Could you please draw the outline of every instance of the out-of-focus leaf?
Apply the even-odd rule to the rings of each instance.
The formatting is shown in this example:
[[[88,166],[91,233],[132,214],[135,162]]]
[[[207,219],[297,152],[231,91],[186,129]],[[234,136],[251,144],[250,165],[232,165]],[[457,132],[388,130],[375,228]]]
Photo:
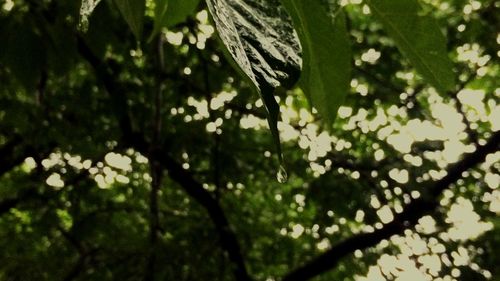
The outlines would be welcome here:
[[[154,28],[150,38],[151,39],[160,32],[162,27],[171,27],[184,21],[190,15],[194,13],[200,1],[201,0],[157,0],[155,3],[155,9]]]
[[[28,26],[16,24],[11,24],[5,41],[4,60],[5,64],[16,78],[26,89],[31,90],[35,88],[41,75],[41,73],[45,63],[46,53],[41,38],[32,30],[32,26]]]
[[[298,79],[301,67],[300,44],[295,32],[290,18],[279,0],[207,0],[207,4],[216,26],[219,35],[227,50],[242,71],[251,81],[255,85],[261,96],[267,109],[269,125],[278,148],[279,157],[281,161],[280,145],[277,127],[277,123],[279,116],[279,108],[273,96],[274,89],[280,86],[288,87],[294,84]]]
[[[88,31],[89,21],[88,19],[92,13],[101,0],[82,0],[79,15],[80,13],[79,25],[79,29],[84,32]]]
[[[167,17],[167,12],[169,4],[169,2],[173,2],[174,1],[164,0],[156,0],[155,2],[154,17],[154,27],[152,32],[149,38],[149,41],[160,32],[162,27],[163,27],[165,22],[165,18]]]
[[[145,0],[114,0],[123,17],[131,29],[136,38],[140,40],[142,34],[143,26],[143,21],[145,10]]]
[[[303,50],[303,64],[301,80],[301,86],[313,105],[330,125],[334,121],[339,107],[342,103],[349,89],[351,61],[351,52],[345,22],[345,17],[340,8],[324,3],[320,0],[282,0],[283,4],[292,17],[295,27],[298,32]]]
[[[48,48],[46,48],[47,58],[47,65],[51,70],[60,75],[63,75],[69,71],[71,66],[74,62],[78,55],[76,51],[76,44],[75,39],[72,35],[73,30],[71,28],[61,24],[56,25],[52,25],[47,28],[47,35]]]
[[[194,13],[199,4],[200,0],[169,0],[169,4],[167,12],[167,16],[165,18],[165,27],[171,27],[184,21],[190,15]]]
[[[423,77],[429,83],[436,88],[439,92],[444,93],[454,88],[455,84],[455,80],[451,62],[447,55],[446,46],[446,39],[443,35],[434,19],[429,15],[422,14],[422,10],[417,0],[365,0],[375,17],[381,21],[386,31],[393,39],[401,52],[408,58],[415,68]]]

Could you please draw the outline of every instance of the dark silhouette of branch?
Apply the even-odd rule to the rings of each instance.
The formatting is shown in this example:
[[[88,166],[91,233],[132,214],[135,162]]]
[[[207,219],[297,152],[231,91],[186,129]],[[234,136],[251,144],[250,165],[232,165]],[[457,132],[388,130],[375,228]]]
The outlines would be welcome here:
[[[33,200],[35,200],[44,201],[48,199],[50,195],[37,192],[35,189],[30,189],[23,191],[19,192],[19,193],[16,197],[4,199],[5,200],[0,201],[0,216],[7,213],[8,212],[12,209],[17,207],[21,204],[28,201]]]
[[[150,195],[150,208],[149,239],[150,244],[149,247],[149,255],[147,259],[146,266],[145,281],[150,281],[154,280],[155,273],[156,253],[156,247],[159,236],[160,224],[159,220],[158,199],[159,192],[161,185],[161,180],[162,168],[160,167],[155,159],[150,159],[154,162],[150,162],[151,168],[152,179]]]
[[[109,66],[94,54],[81,36],[77,35],[77,47],[80,54],[93,68],[98,82],[102,83],[107,91],[114,105],[111,107],[118,119],[119,125],[124,136],[136,138],[132,128],[131,119],[128,110],[127,100],[125,94],[127,92],[121,84],[117,82],[113,73]]]
[[[500,132],[495,132],[484,146],[479,146],[475,152],[467,154],[458,162],[448,167],[446,176],[437,181],[428,183],[429,194],[420,198],[410,203],[401,214],[397,215],[393,221],[385,225],[383,228],[370,233],[364,233],[356,235],[341,242],[335,245],[327,251],[304,265],[294,270],[284,277],[282,281],[289,281],[308,280],[325,272],[334,268],[341,259],[359,249],[363,249],[374,246],[384,239],[387,239],[394,235],[403,233],[405,229],[414,227],[419,218],[434,211],[439,205],[438,196],[445,190],[462,177],[462,173],[470,169],[483,162],[488,154],[496,152],[500,149]]]
[[[211,193],[203,188],[202,184],[197,181],[190,172],[182,168],[180,164],[172,158],[164,148],[154,152],[158,155],[158,159],[162,165],[168,172],[169,177],[176,182],[193,198],[205,208],[214,224],[219,236],[220,245],[226,252],[233,266],[233,271],[237,280],[246,281],[250,280],[236,235],[229,225],[229,222],[220,204],[213,198]],[[141,134],[134,132],[131,125],[131,120],[128,114],[128,106],[121,87],[120,83],[113,78],[117,76],[110,72],[110,68],[103,62],[93,54],[83,38],[79,37],[77,39],[79,52],[95,70],[97,78],[100,80],[113,100],[115,113],[119,121],[123,136],[123,142],[145,155],[149,154],[150,146]]]
[[[93,253],[93,251],[89,251],[83,243],[77,239],[72,235],[71,230],[66,231],[66,230],[59,226],[57,228],[62,235],[69,243],[71,245],[75,248],[78,253],[78,258],[76,262],[69,270],[64,277],[62,281],[68,281],[75,280],[84,271],[88,264],[89,260]]]
[[[390,91],[395,93],[400,94],[405,92],[405,89],[399,88],[395,86],[394,87],[394,83],[387,81],[375,74],[359,66],[354,65],[354,70],[358,72],[364,76],[365,77],[369,78],[371,81],[376,83]]]
[[[211,162],[211,169],[213,173],[213,182],[215,186],[215,197],[218,201],[220,199],[222,187],[221,183],[220,166],[219,155],[220,157],[220,149],[221,137],[219,133],[215,132],[213,135],[213,139],[214,143],[211,150],[212,157]],[[209,105],[212,103],[213,97],[211,87],[210,78],[209,63],[201,51],[199,51],[198,56],[200,59],[202,64],[204,75],[203,74],[204,87],[203,91],[206,99]],[[211,109],[208,112],[210,121],[215,123],[216,119],[214,113]],[[196,33],[191,29],[191,34],[196,37]]]
[[[51,195],[48,193],[41,193],[36,190],[37,189],[33,187],[24,191],[20,191],[16,197],[4,199],[5,200],[0,201],[0,216],[8,212],[13,208],[15,208],[20,204],[27,201],[32,200],[36,200],[45,201],[49,199]],[[65,186],[72,186],[77,184],[83,181],[88,178],[89,174],[88,170],[81,170],[79,173],[70,178],[65,181]],[[39,181],[38,175],[35,175],[34,181]],[[60,192],[58,191],[50,191],[53,192]],[[38,184],[34,184],[35,186]]]
[[[30,191],[22,193],[16,197],[12,198],[5,199],[1,201],[0,202],[0,216],[8,212],[13,208],[17,207],[18,205],[19,204],[27,200],[34,198],[35,198],[39,195],[34,191]]]
[[[169,172],[170,178],[182,186],[188,194],[192,197],[206,209],[218,232],[221,245],[228,254],[229,259],[235,264],[233,270],[237,280],[243,280],[241,281],[251,280],[247,272],[241,250],[235,234],[231,228],[223,210],[219,203],[214,198],[209,191],[205,190],[201,184],[193,178],[193,176],[165,152],[164,151],[160,159],[162,164]]]
[[[81,273],[84,269],[85,265],[85,256],[80,255],[77,261],[64,277],[63,280],[64,281],[68,281],[75,280]]]
[[[162,107],[163,85],[162,77],[165,67],[164,68],[163,38],[160,34],[157,39],[158,43],[157,49],[158,49],[156,84],[157,89],[154,95],[154,114],[152,122],[153,124],[152,141],[149,150],[149,162],[152,179],[150,195],[150,221],[149,226],[150,230],[150,242],[149,255],[147,259],[146,266],[145,281],[153,281],[155,277],[156,249],[157,242],[159,238],[160,226],[158,202],[159,192],[161,187],[163,168],[157,159],[158,157],[156,151],[159,146],[162,124],[162,116],[161,111]]]
[[[16,135],[12,138],[0,148],[0,176],[11,170],[15,167],[19,165],[23,162],[25,158],[29,156],[29,149],[19,148],[22,144],[22,138]],[[23,150],[17,153],[16,154],[16,150]]]

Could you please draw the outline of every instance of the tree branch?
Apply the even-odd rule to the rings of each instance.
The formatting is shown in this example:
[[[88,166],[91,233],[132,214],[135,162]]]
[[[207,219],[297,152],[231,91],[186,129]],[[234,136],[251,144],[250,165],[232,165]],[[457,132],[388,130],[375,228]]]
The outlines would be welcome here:
[[[193,198],[205,208],[214,224],[219,236],[221,247],[226,251],[229,259],[233,265],[233,271],[237,280],[243,281],[247,281],[251,280],[246,269],[244,261],[236,235],[231,228],[223,210],[219,204],[212,196],[189,172],[185,170],[163,149],[155,153],[158,153],[158,159],[164,168],[168,170],[170,178],[176,182]],[[128,114],[128,106],[124,97],[121,85],[113,78],[119,75],[112,75],[106,64],[98,59],[86,44],[83,38],[78,37],[78,49],[80,53],[90,64],[95,70],[98,77],[115,103],[115,113],[119,121],[123,136],[123,141],[144,155],[148,155],[150,146],[144,138],[144,136],[133,131],[131,124],[131,120]]]
[[[461,178],[463,172],[483,162],[488,154],[496,152],[500,149],[500,132],[496,132],[484,146],[479,146],[475,152],[467,154],[458,162],[450,166],[447,170],[447,175],[438,181],[428,183],[429,196],[425,196],[418,199],[409,204],[401,214],[397,215],[393,221],[382,228],[371,233],[364,233],[356,235],[341,242],[335,245],[327,251],[306,264],[292,271],[283,278],[283,281],[289,281],[308,280],[334,268],[341,259],[359,249],[363,249],[377,245],[381,240],[390,238],[392,235],[401,234],[404,230],[415,226],[419,218],[434,211],[439,205],[438,196],[451,185]]]
[[[0,202],[0,215],[1,215],[9,211],[13,208],[17,206],[17,204],[21,201],[20,198],[9,198],[11,199],[6,199]]]
[[[114,110],[114,113],[117,117],[119,124],[124,136],[135,138],[135,135],[132,128],[132,124],[128,109],[127,100],[125,96],[126,90],[121,84],[116,81],[115,77],[107,64],[94,55],[92,51],[81,36],[77,35],[77,47],[79,52],[86,61],[91,65],[95,72],[97,80],[103,84],[111,99],[115,106],[110,107]]]
[[[154,95],[154,114],[152,122],[152,141],[150,145],[148,159],[149,157],[150,169],[152,179],[150,195],[150,221],[149,225],[150,229],[150,244],[149,255],[147,260],[146,271],[144,281],[153,281],[155,278],[156,247],[159,236],[160,226],[158,202],[159,193],[161,186],[163,169],[159,163],[156,151],[159,147],[162,124],[162,114],[161,110],[162,106],[163,85],[162,80],[162,76],[164,69],[163,36],[159,35],[157,40],[159,45],[157,46],[158,52],[158,66],[156,78],[156,91]]]
[[[166,153],[164,151],[159,161],[169,172],[170,178],[182,186],[188,194],[192,197],[205,208],[214,224],[219,234],[220,243],[222,248],[227,252],[229,260],[233,263],[233,271],[237,280],[243,281],[247,281],[251,280],[248,274],[237,238],[234,232],[231,228],[223,210],[215,198],[213,198],[210,192],[204,189],[202,185],[193,178],[191,174],[187,171]]]
[[[7,143],[0,147],[0,176],[1,176],[11,170],[15,167],[19,165],[23,162],[25,158],[29,156],[29,149],[25,149],[16,155],[16,150],[18,150],[22,143],[22,138],[16,135],[10,139]]]
[[[87,250],[86,246],[80,241],[75,237],[71,233],[73,228],[67,231],[60,226],[56,227],[62,235],[68,242],[69,244],[73,246],[78,253],[78,258],[76,262],[69,270],[66,274],[63,279],[65,281],[69,281],[77,279],[84,271],[88,265],[91,255],[95,252]]]

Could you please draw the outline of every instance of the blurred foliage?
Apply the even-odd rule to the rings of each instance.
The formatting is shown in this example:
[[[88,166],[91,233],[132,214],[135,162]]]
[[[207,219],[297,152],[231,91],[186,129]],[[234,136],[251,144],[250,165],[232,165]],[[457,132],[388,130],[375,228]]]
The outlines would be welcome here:
[[[79,1],[37,0],[1,0],[0,5],[0,280],[147,280],[153,253],[154,280],[235,280],[232,261],[220,243],[220,231],[201,203],[191,196],[169,167],[157,173],[153,166],[164,159],[156,151],[164,151],[221,206],[238,241],[250,276],[256,280],[277,280],[347,238],[382,227],[386,208],[397,214],[415,198],[428,196],[426,187],[464,152],[470,152],[499,129],[499,47],[500,1],[430,0],[420,1],[426,11],[431,11],[447,36],[447,50],[458,75],[457,93],[438,93],[418,75],[377,20],[367,16],[368,7],[355,1],[342,1],[352,42],[353,74],[350,90],[333,126],[329,131],[312,111],[300,89],[276,92],[283,121],[278,123],[288,180],[284,185],[275,180],[278,168],[272,136],[267,126],[264,105],[228,59],[202,2],[189,14],[196,1],[174,7],[190,15],[170,21],[157,33],[152,33],[162,12],[155,9],[155,1],[146,1],[142,28],[137,27],[137,15],[124,16],[118,1],[102,0],[90,16],[87,33],[79,30],[80,5]],[[359,280],[380,266],[383,279],[405,281],[405,268],[384,271],[383,260],[388,257],[406,258],[427,280],[497,280],[499,275],[499,152],[488,157],[485,163],[468,171],[440,198],[440,207],[417,226],[372,248],[357,250],[315,280]],[[156,194],[158,225],[152,224],[152,194]],[[428,269],[425,257],[437,257],[438,271]],[[450,218],[457,205],[464,222],[474,222],[470,225]],[[454,229],[469,236],[458,238],[453,235]],[[161,181],[158,192],[153,192],[155,179]],[[435,223],[434,227],[423,227],[429,219]],[[138,138],[149,144],[145,150]],[[411,135],[410,141],[396,141]],[[158,238],[151,242],[151,232]]]

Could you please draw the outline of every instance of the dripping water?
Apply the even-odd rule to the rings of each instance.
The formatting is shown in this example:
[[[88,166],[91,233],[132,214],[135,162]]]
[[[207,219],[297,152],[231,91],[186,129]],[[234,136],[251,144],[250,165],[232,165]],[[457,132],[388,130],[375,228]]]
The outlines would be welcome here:
[[[285,167],[282,165],[280,165],[279,169],[276,175],[278,183],[286,183],[288,180],[288,176]]]

